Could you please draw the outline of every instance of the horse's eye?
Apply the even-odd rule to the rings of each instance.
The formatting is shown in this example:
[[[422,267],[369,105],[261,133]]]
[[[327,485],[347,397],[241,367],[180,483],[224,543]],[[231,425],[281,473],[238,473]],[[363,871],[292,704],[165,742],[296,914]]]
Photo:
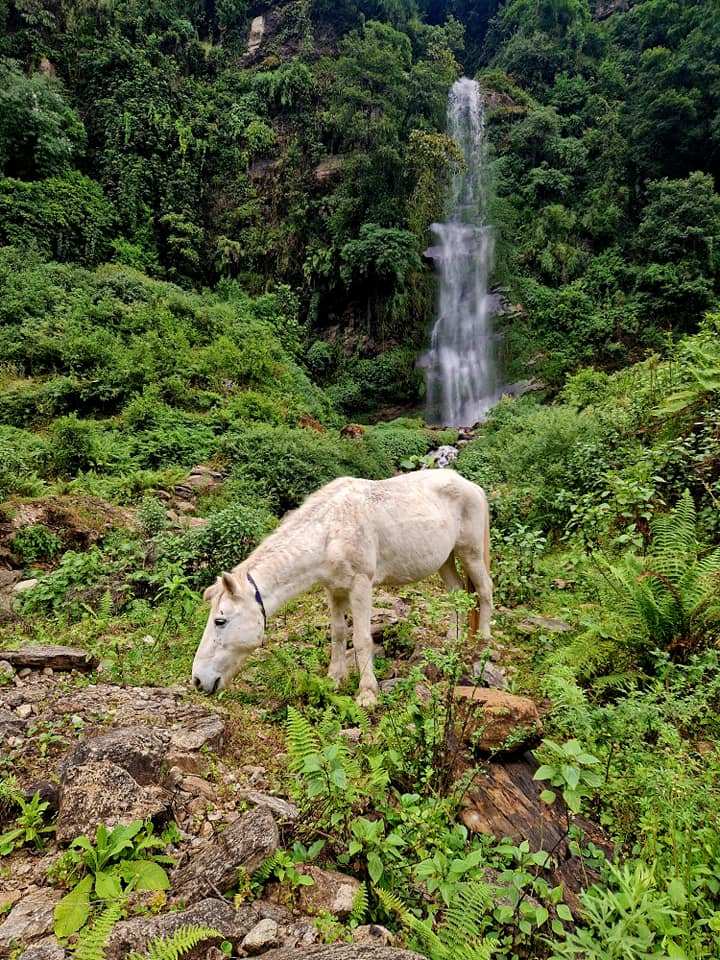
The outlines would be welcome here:
[[[220,616],[214,618],[214,622],[217,626],[221,627],[225,625],[227,621],[228,620],[224,617]]]

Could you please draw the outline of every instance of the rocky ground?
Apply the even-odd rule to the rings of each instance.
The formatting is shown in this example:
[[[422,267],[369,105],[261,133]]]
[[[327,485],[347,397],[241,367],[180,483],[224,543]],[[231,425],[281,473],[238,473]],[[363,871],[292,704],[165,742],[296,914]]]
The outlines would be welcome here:
[[[349,914],[359,882],[354,878],[308,866],[314,882],[294,898],[276,889],[275,898],[235,905],[222,895],[237,885],[240,870],[250,874],[279,847],[282,834],[298,816],[297,808],[278,792],[283,745],[281,732],[253,717],[252,709],[245,708],[244,723],[256,723],[251,740],[238,729],[238,718],[216,701],[203,700],[186,687],[122,687],[96,681],[93,661],[78,649],[61,647],[34,647],[1,653],[0,732],[6,768],[11,767],[27,797],[37,791],[57,816],[55,837],[43,851],[17,850],[2,860],[0,955],[25,960],[60,960],[70,955],[53,935],[53,908],[65,892],[50,884],[47,871],[76,836],[94,837],[98,822],[111,825],[142,819],[178,824],[169,891],[153,901],[153,914],[125,920],[115,926],[106,955],[111,960],[146,946],[153,937],[170,934],[183,924],[201,922],[218,930],[232,946],[234,956],[264,955],[271,960],[301,956],[329,958],[412,956],[390,947],[390,934],[376,925],[356,929],[357,944],[309,949],[322,938],[312,919],[323,912],[341,920]],[[503,834],[532,834],[547,815],[537,800],[538,785],[531,780],[532,758],[527,753],[491,766],[483,780],[474,783],[463,816],[469,827]],[[533,701],[503,692],[504,672],[488,661],[477,667],[495,687],[457,688],[457,697],[477,702],[483,749],[491,752],[520,726],[532,740],[538,736],[541,721]],[[224,957],[211,938],[195,956]],[[136,894],[134,907],[148,906],[148,895]],[[4,830],[11,823],[11,811],[5,810]],[[546,821],[540,831],[553,840]]]

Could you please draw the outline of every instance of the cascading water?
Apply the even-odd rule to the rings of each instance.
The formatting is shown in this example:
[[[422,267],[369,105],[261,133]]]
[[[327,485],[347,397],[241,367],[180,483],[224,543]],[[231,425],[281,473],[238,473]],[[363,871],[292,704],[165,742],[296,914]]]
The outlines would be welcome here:
[[[425,252],[435,263],[439,278],[437,320],[431,334],[431,346],[423,361],[427,369],[428,421],[451,426],[469,426],[481,419],[498,398],[498,385],[495,367],[492,319],[497,313],[497,299],[487,290],[494,257],[494,230],[487,222],[486,174],[483,101],[478,82],[463,77],[453,85],[449,95],[447,113],[447,131],[460,148],[466,165],[453,176],[446,222],[432,224],[431,229],[437,243]]]

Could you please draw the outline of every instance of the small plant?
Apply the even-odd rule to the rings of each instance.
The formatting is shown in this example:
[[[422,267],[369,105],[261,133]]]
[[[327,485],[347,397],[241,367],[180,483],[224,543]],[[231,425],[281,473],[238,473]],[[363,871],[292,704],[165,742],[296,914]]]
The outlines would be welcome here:
[[[10,545],[14,554],[23,565],[27,565],[39,561],[54,559],[62,548],[62,542],[45,524],[38,524],[31,526],[21,527],[14,536]]]
[[[138,510],[137,517],[139,523],[146,537],[151,538],[156,536],[166,529],[168,525],[165,506],[159,500],[154,497],[144,497]]]
[[[570,740],[561,745],[545,738],[542,745],[556,758],[555,762],[542,764],[532,778],[539,781],[548,780],[552,786],[560,789],[562,796],[570,811],[579,813],[584,799],[593,795],[596,789],[602,785],[602,779],[592,768],[600,763],[597,757],[585,752],[577,740]],[[556,792],[545,788],[541,793],[541,798],[549,805],[556,800]]]
[[[118,825],[110,832],[102,823],[98,826],[95,841],[86,836],[77,837],[53,870],[56,876],[64,873],[71,881],[76,880],[70,892],[59,901],[54,910],[54,929],[57,937],[67,937],[86,926],[95,905],[123,900],[131,890],[161,891],[169,888],[169,880],[162,864],[172,864],[172,859],[158,852],[166,847],[165,839],[153,835],[153,824],[137,820],[126,826]]]
[[[16,793],[13,797],[14,803],[20,807],[21,812],[15,819],[15,827],[0,836],[0,856],[5,856],[9,854],[15,849],[25,846],[31,845],[37,850],[42,849],[45,843],[46,835],[54,831],[56,826],[45,824],[44,815],[49,806],[48,802],[40,800],[40,792],[36,792],[28,802],[20,795]]]

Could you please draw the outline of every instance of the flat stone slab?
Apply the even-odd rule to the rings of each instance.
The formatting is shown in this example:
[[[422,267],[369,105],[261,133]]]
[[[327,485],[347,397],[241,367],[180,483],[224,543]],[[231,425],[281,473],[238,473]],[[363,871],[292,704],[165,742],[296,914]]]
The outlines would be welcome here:
[[[16,669],[23,668],[39,669],[50,668],[56,671],[80,670],[87,671],[94,669],[98,666],[99,661],[87,651],[83,649],[59,645],[37,645],[2,652],[2,659],[12,664]]]
[[[62,891],[49,888],[43,888],[33,892],[16,903],[5,920],[0,926],[0,956],[7,957],[14,946],[32,941],[51,933],[53,929],[53,912],[56,905],[63,895]]]

